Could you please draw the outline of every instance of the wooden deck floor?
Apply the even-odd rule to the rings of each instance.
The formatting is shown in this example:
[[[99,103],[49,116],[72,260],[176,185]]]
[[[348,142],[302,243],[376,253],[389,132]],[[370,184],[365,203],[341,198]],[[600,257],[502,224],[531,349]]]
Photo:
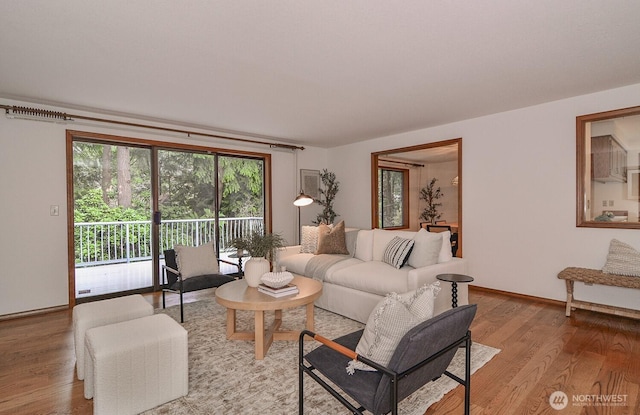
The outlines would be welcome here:
[[[152,262],[149,260],[126,263],[121,263],[88,267],[77,267],[75,272],[76,278],[76,298],[83,298],[108,294],[119,292],[145,288],[153,286],[152,273]],[[229,273],[236,272],[237,268],[227,264],[221,263],[220,269],[224,273]],[[221,257],[232,262],[237,261],[229,258],[224,253]],[[161,260],[161,266],[164,265],[164,260]]]

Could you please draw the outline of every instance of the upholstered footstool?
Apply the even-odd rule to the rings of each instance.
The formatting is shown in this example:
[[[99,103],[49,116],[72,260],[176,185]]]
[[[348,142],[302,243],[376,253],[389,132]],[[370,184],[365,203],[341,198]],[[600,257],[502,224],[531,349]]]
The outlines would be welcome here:
[[[90,329],[85,334],[85,371],[84,394],[87,399],[93,398],[94,414],[136,414],[186,395],[188,391],[188,332],[177,322],[165,314],[155,315]]]
[[[76,366],[77,376],[79,380],[84,380],[84,357],[85,335],[86,331],[92,328],[120,322],[142,317],[153,315],[154,311],[152,305],[144,299],[143,295],[137,294],[117,298],[76,305],[73,309],[72,317],[73,325],[76,360]]]

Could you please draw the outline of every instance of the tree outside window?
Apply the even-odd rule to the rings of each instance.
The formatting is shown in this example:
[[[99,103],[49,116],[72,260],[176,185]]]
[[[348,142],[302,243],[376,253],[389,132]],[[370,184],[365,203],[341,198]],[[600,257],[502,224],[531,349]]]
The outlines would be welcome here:
[[[379,213],[378,224],[381,229],[390,228],[408,228],[408,170],[404,169],[384,168],[378,169],[378,211]]]

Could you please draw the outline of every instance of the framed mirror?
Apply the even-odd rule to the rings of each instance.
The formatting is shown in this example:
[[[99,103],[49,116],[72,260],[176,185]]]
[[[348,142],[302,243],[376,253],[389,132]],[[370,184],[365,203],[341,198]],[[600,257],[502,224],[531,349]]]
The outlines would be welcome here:
[[[640,106],[580,116],[576,117],[577,169],[577,218],[576,225],[579,227],[640,229]]]
[[[431,224],[450,226],[458,241],[457,256],[461,256],[461,211],[461,187],[462,183],[461,166],[461,138],[408,147],[398,148],[371,153],[371,162],[372,228],[413,230],[414,231]],[[435,178],[432,191],[440,190],[440,195],[432,201],[436,207],[425,214],[428,204],[420,192]]]

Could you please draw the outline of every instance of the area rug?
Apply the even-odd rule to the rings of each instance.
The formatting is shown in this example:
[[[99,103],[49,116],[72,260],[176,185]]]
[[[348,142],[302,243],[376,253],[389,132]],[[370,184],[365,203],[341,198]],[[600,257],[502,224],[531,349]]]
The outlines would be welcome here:
[[[210,414],[293,414],[298,412],[298,394],[297,341],[277,341],[272,344],[264,360],[255,360],[254,343],[247,341],[232,341],[226,339],[226,310],[212,299],[185,304],[185,327],[189,336],[189,395],[144,412],[148,415],[165,414],[177,415]],[[400,413],[422,415],[434,403],[459,384],[445,376],[430,383],[400,403]],[[347,409],[309,378],[305,377],[305,414],[331,414],[350,413]],[[364,328],[363,324],[324,310],[316,308],[314,331],[330,339]],[[472,350],[472,372],[477,371],[501,350],[473,342]],[[283,311],[282,329],[298,329],[304,326],[304,307]],[[237,330],[251,330],[253,326],[253,312],[238,311]],[[448,370],[460,377],[464,375],[464,350],[460,349],[453,360]],[[163,312],[179,321],[179,306],[156,311]],[[311,341],[304,344],[308,352],[319,344]]]

